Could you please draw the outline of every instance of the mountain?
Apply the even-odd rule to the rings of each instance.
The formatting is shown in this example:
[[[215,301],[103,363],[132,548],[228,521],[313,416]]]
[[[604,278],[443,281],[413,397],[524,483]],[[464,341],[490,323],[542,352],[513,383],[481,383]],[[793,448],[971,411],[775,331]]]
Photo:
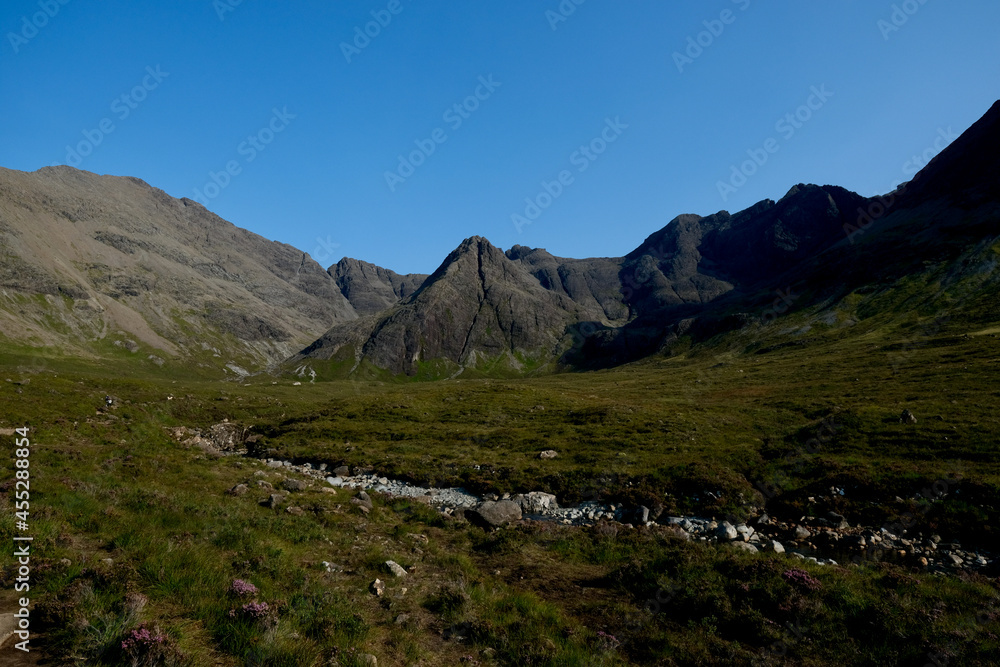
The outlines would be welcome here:
[[[377,313],[387,309],[398,301],[411,295],[421,286],[428,276],[424,274],[414,274],[400,275],[388,269],[363,261],[346,257],[328,270],[341,292],[358,314],[363,316]]]
[[[48,167],[31,174],[0,168],[0,323],[5,336],[15,342],[92,355],[101,344],[115,342],[134,350],[141,348],[157,356],[199,356],[211,360],[263,366],[282,360],[300,349],[335,324],[359,317],[331,275],[305,254],[289,245],[270,241],[223,220],[189,199],[175,199],[136,178],[101,176],[66,167]]]
[[[542,250],[517,245],[504,254],[477,236],[462,243],[420,289],[380,315],[336,326],[292,360],[297,364],[336,359],[338,372],[354,372],[365,363],[392,374],[420,375],[420,368],[439,365],[438,372],[421,376],[444,377],[466,370],[489,372],[609,366],[637,359],[668,348],[685,337],[694,343],[738,328],[758,331],[770,312],[812,311],[823,322],[873,301],[861,294],[878,294],[884,308],[894,298],[911,301],[900,281],[976,282],[989,269],[1000,218],[1000,170],[996,148],[1000,143],[1000,103],[928,164],[911,182],[885,197],[866,198],[838,186],[795,185],[779,201],[765,200],[733,215],[724,210],[709,216],[679,215],[623,258],[564,259]]]
[[[453,375],[471,367],[520,370],[549,362],[560,354],[560,346],[567,328],[586,314],[569,296],[545,288],[526,268],[479,236],[465,240],[415,292],[388,310],[347,325],[335,327],[292,360],[293,365],[307,359],[336,360],[355,371],[364,360],[376,368],[394,374],[418,375],[427,363],[435,367],[432,376]]]
[[[611,366],[694,345],[738,331],[745,350],[802,342],[803,333],[838,322],[846,326],[880,315],[903,321],[951,305],[951,314],[981,320],[994,311],[1000,261],[1000,101],[907,183],[882,197],[866,198],[837,186],[796,184],[778,201],[764,200],[740,212],[677,216],[623,257],[572,259],[518,245],[504,252],[477,235],[462,242],[431,275],[403,275],[350,257],[325,270],[299,250],[240,229],[188,199],[175,199],[137,179],[96,175],[66,167],[45,168],[30,174],[0,168],[0,327],[10,343],[100,357],[119,347],[161,364],[164,356],[240,374],[285,362],[298,372],[333,377],[355,374],[441,378],[462,374],[521,374]],[[796,327],[767,328],[774,315],[798,315]]]
[[[392,374],[418,375],[421,362],[441,364],[437,378],[473,368],[492,372],[591,364],[603,361],[617,363],[651,353],[661,344],[672,325],[742,285],[749,286],[790,267],[843,235],[842,226],[866,200],[841,188],[798,185],[777,203],[769,200],[732,216],[724,211],[709,217],[682,214],[623,258],[563,259],[542,250],[516,245],[504,254],[479,236],[465,240],[417,292],[376,317],[337,326],[291,361],[297,365],[310,359],[349,361],[355,371],[363,361]],[[396,295],[386,279],[382,284],[383,304]]]

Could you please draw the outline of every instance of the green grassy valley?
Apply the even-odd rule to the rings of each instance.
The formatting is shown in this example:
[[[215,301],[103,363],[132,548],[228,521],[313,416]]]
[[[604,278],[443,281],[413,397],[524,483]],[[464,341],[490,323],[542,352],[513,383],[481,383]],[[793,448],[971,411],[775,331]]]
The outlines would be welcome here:
[[[710,342],[613,370],[522,379],[461,379],[437,382],[346,380],[319,383],[262,374],[231,383],[194,376],[170,364],[158,368],[123,352],[90,362],[5,347],[0,374],[5,438],[13,452],[13,428],[31,428],[32,623],[47,654],[70,664],[309,665],[378,665],[883,664],[992,664],[999,645],[996,569],[935,573],[904,552],[819,565],[777,553],[748,553],[723,544],[681,539],[669,526],[599,523],[588,527],[524,520],[490,532],[422,503],[373,493],[369,512],[350,502],[357,492],[296,477],[250,456],[217,456],[178,441],[169,429],[232,423],[252,434],[251,454],[362,470],[427,486],[459,486],[480,495],[546,491],[566,504],[589,500],[654,507],[664,516],[689,515],[750,521],[764,513],[789,522],[835,510],[853,526],[907,526],[907,533],[995,553],[1000,512],[1000,392],[993,381],[1000,366],[1000,323],[971,294],[953,318],[930,300],[911,314],[856,319],[871,297],[846,298],[835,310],[793,312],[761,328],[732,332]],[[8,552],[2,557],[4,588],[12,591],[17,565]],[[275,508],[258,504],[279,490],[289,497]],[[235,579],[253,584],[253,597],[232,592]],[[12,488],[15,469],[7,456],[1,480]],[[408,571],[398,579],[384,568],[390,559]],[[10,543],[13,522],[4,522],[2,538]],[[5,515],[15,512],[10,494],[4,494]],[[555,459],[539,459],[542,449],[559,452]],[[918,421],[902,423],[904,409]]]

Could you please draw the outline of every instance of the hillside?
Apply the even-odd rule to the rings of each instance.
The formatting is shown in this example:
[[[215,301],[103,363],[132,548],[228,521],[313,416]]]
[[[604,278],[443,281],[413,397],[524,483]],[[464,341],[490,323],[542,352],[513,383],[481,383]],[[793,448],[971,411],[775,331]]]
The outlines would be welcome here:
[[[101,354],[113,341],[161,358],[181,357],[264,366],[288,357],[334,323],[355,319],[357,314],[329,274],[305,254],[286,244],[270,241],[230,224],[189,199],[177,200],[137,179],[93,175],[64,166],[30,173],[0,169],[0,286],[3,290],[0,319],[5,336],[13,342],[83,354]]]

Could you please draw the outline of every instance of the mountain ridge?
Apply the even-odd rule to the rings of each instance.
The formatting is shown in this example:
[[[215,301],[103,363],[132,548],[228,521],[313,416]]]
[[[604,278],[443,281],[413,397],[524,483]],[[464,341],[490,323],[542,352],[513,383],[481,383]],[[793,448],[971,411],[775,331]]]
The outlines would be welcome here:
[[[333,376],[358,372],[428,378],[452,377],[464,373],[524,374],[619,364],[671,349],[681,340],[698,341],[751,325],[776,291],[801,292],[789,309],[829,308],[858,288],[886,289],[929,263],[954,262],[975,247],[989,248],[1000,216],[1000,159],[990,147],[1000,145],[1000,101],[897,192],[870,199],[834,185],[796,184],[779,200],[766,199],[736,213],[680,214],[621,257],[561,258],[543,249],[516,245],[505,252],[478,235],[463,240],[431,274],[403,274],[347,256],[325,270],[299,249],[245,231],[188,199],[175,199],[135,177],[100,176],[68,167],[47,167],[31,173],[0,169],[0,320],[9,339],[33,346],[54,345],[82,353],[106,340],[133,337],[149,348],[179,359],[197,357],[207,366],[240,363],[261,371],[282,363],[298,367],[326,364]]]

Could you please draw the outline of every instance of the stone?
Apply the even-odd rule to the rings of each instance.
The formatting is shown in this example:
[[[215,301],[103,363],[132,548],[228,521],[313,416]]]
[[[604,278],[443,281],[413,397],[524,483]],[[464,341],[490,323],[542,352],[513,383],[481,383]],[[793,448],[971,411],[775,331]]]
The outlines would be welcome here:
[[[385,562],[385,566],[390,572],[392,574],[397,577],[404,577],[407,575],[407,571],[401,566],[395,562],[390,560]]]
[[[758,553],[758,549],[753,545],[746,542],[736,541],[732,542],[733,546],[745,551],[753,553]]]
[[[358,662],[365,667],[377,667],[378,662],[376,656],[369,654],[358,654]]]
[[[542,492],[530,492],[527,494],[519,494],[510,499],[519,504],[523,513],[534,514],[540,514],[548,510],[554,510],[559,508],[555,495]]]
[[[797,526],[794,530],[794,536],[796,540],[804,540],[808,539],[812,535],[810,531],[803,526]]]
[[[781,543],[773,539],[766,542],[764,546],[765,550],[776,553],[785,553],[785,549]]]
[[[379,598],[385,593],[385,585],[380,579],[376,578],[370,585],[370,591]]]
[[[282,483],[282,487],[286,490],[293,492],[300,492],[305,490],[309,487],[304,481],[296,479],[287,479]]]
[[[960,566],[964,564],[964,560],[956,554],[949,554],[947,557],[949,563],[955,566]]]
[[[333,475],[337,477],[346,477],[350,476],[350,470],[348,466],[338,466],[333,469]]]
[[[649,521],[649,509],[644,506],[638,506],[630,511],[626,516],[629,523],[633,523],[637,525],[643,525]]]
[[[749,527],[744,524],[740,524],[736,526],[736,530],[740,538],[745,542],[749,542],[751,538],[755,532],[753,528]]]
[[[558,457],[558,452],[554,450],[545,450],[540,453],[538,458],[545,460],[553,459]]]
[[[831,511],[826,514],[826,518],[834,528],[841,530],[845,530],[851,527],[844,516],[835,512]]]
[[[497,528],[522,518],[521,506],[510,500],[500,500],[498,501],[485,501],[475,508],[465,512],[466,517],[469,521],[486,529]]]
[[[904,424],[917,424],[917,419],[913,413],[909,409],[904,409],[900,416],[900,422]]]
[[[300,516],[304,514],[304,510],[300,507],[294,506],[290,506],[286,508],[286,512],[296,516]]]
[[[285,497],[283,494],[271,494],[268,498],[259,502],[260,505],[270,508],[274,508],[284,501]]]
[[[736,540],[739,534],[734,526],[727,521],[723,521],[714,529],[713,534],[719,541],[729,542],[730,541]]]
[[[245,484],[237,484],[228,490],[227,493],[228,495],[237,496],[243,496],[249,491],[249,487]]]
[[[338,487],[342,486],[344,482],[343,478],[339,477],[331,477],[326,477],[325,481],[332,486]]]
[[[354,498],[350,500],[351,503],[361,508],[366,514],[373,509],[373,504],[368,494],[363,491],[359,491]]]

